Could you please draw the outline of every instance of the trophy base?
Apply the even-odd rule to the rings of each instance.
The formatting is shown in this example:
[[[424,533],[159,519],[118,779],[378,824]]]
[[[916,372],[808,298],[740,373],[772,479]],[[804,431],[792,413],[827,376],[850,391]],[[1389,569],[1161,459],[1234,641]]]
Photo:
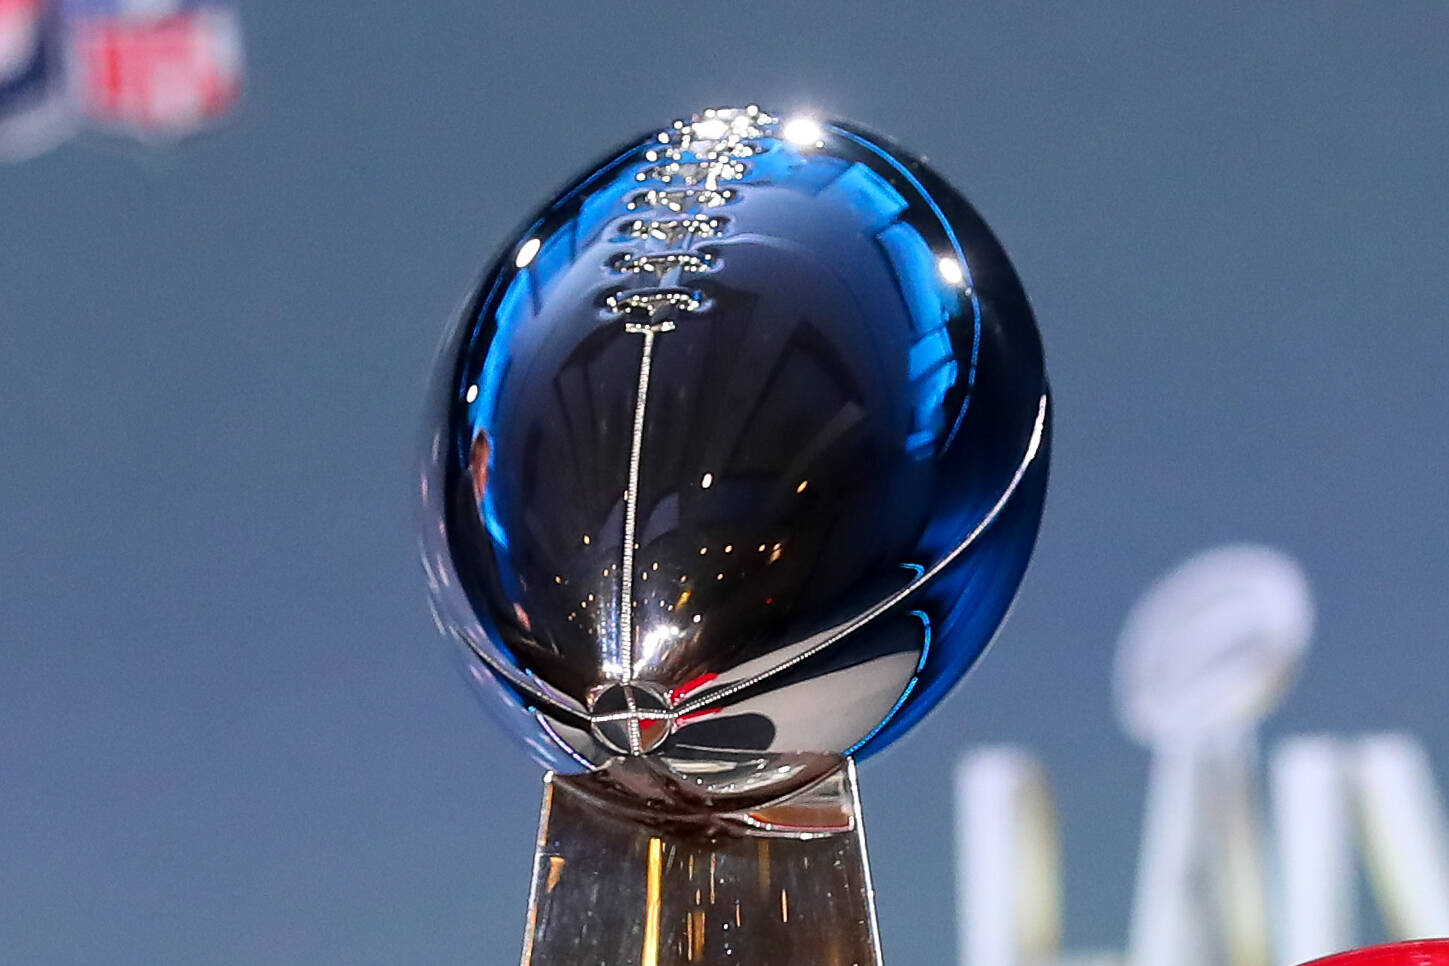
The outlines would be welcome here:
[[[640,787],[681,791],[643,759],[620,759],[598,771],[576,776],[547,775],[522,961],[523,966],[682,966],[686,964],[772,966],[880,966],[881,958],[853,761],[835,756],[820,759],[823,776],[802,791],[767,804],[731,812],[657,808],[663,797],[638,797]]]

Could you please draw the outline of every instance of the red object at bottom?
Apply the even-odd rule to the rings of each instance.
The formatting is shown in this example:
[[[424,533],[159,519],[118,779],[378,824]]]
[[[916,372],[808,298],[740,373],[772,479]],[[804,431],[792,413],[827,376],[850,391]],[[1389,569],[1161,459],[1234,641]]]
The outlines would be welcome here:
[[[1449,939],[1441,940],[1422,940],[1403,942],[1366,948],[1343,953],[1316,960],[1304,966],[1449,966]]]

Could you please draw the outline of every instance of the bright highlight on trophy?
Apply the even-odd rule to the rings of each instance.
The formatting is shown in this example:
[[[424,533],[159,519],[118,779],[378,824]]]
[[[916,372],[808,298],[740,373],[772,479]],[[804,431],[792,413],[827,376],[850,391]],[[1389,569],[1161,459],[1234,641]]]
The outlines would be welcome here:
[[[524,949],[524,963],[878,963],[880,955],[852,761],[888,744],[921,718],[981,655],[1012,601],[1035,540],[1047,477],[1050,413],[1040,340],[1021,285],[999,244],[969,202],[915,156],[852,123],[780,118],[754,107],[712,109],[641,137],[589,169],[538,211],[488,270],[443,349],[435,380],[423,477],[423,554],[439,625],[459,642],[494,711],[549,769]]]

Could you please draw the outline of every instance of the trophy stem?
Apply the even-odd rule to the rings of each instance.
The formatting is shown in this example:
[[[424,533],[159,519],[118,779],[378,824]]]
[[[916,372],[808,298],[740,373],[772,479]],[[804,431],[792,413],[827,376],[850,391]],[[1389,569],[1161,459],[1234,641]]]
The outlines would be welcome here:
[[[629,809],[599,794],[597,774],[546,777],[522,966],[682,966],[686,964],[770,966],[881,966],[880,946],[853,762],[845,758],[835,770],[806,790],[763,807],[724,815],[685,817]]]

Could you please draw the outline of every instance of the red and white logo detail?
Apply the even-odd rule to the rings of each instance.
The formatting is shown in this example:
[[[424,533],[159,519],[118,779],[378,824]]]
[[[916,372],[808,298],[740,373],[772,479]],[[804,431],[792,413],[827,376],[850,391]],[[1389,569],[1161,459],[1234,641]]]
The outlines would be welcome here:
[[[242,72],[240,28],[235,10],[202,8],[152,20],[89,18],[74,24],[76,90],[81,112],[99,123],[121,125],[155,133],[181,133],[226,113],[239,96]]]

